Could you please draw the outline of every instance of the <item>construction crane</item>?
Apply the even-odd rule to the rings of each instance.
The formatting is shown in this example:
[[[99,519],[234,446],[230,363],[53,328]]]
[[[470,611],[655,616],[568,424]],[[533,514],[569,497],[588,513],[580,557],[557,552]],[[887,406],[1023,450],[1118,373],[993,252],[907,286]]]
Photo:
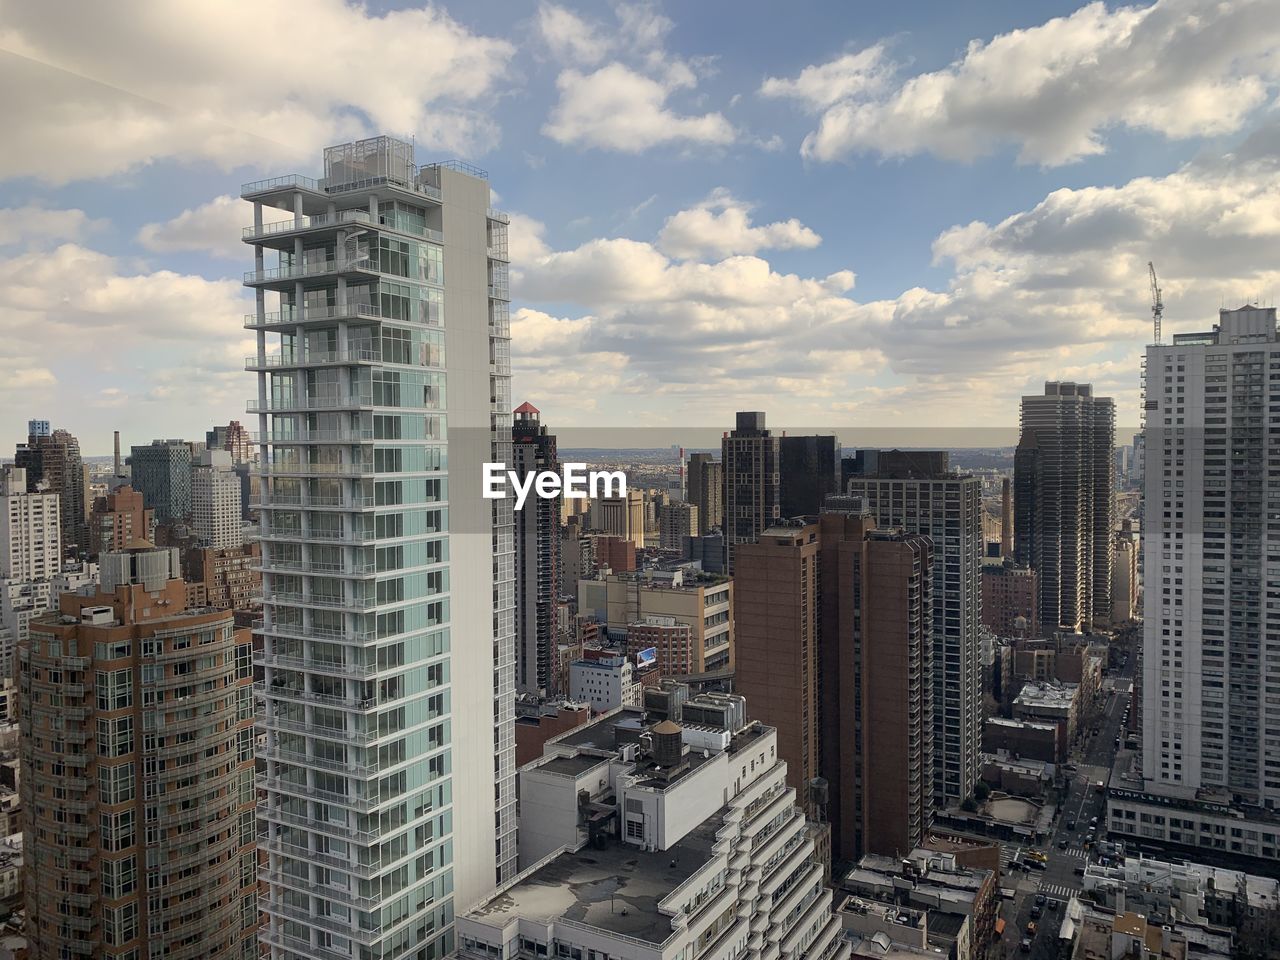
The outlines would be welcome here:
[[[1148,265],[1149,269],[1152,304],[1152,311],[1154,330],[1154,344],[1161,345],[1163,307],[1162,292],[1158,282],[1157,275],[1153,263],[1149,261]]]

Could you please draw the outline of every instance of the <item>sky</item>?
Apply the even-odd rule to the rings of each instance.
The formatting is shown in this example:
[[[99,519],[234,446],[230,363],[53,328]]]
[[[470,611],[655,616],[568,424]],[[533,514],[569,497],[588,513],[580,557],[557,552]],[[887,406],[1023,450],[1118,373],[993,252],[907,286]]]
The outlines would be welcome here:
[[[1121,425],[1137,423],[1140,356],[1151,335],[1149,260],[1163,285],[1166,333],[1210,328],[1218,309],[1280,296],[1280,5],[1271,0],[1167,0],[1133,6],[992,0],[972,4],[703,0],[697,3],[511,2],[389,3],[121,0],[108,4],[0,0],[0,123],[0,444],[21,441],[32,417],[72,430],[87,454],[108,454],[114,428],[127,445],[161,437],[200,438],[212,424],[240,418],[256,387],[243,362],[255,347],[241,325],[251,299],[239,280],[253,257],[239,237],[253,210],[238,198],[241,183],[290,172],[319,176],[323,146],[382,133],[414,140],[419,163],[461,157],[488,169],[497,207],[511,212],[513,401],[531,400],[553,427],[660,427],[679,443],[682,428],[730,426],[735,409],[766,409],[772,425],[932,428],[1016,426],[1019,397],[1052,378],[1087,381],[1116,400]]]

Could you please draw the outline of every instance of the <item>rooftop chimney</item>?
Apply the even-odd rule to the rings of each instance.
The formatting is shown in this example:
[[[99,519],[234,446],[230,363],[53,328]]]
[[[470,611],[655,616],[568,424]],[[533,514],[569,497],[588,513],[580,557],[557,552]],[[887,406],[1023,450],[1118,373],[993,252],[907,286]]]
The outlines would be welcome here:
[[[114,471],[113,475],[117,477],[121,476],[121,462],[120,433],[118,429],[114,433]]]

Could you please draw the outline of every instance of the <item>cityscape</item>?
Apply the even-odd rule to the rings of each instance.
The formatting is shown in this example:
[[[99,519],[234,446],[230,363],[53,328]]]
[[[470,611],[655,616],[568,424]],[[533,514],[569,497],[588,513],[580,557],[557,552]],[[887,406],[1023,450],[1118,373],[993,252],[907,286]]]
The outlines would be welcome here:
[[[28,150],[0,172],[0,653],[0,960],[1280,960],[1280,319],[1269,301],[1280,225],[1280,7],[1250,0],[865,11],[839,5],[598,5],[283,4],[269,9],[127,0],[115,20],[104,4],[0,9],[0,69],[34,100],[7,109]],[[161,220],[160,196],[229,194]],[[719,100],[726,77],[756,89]],[[546,116],[526,128],[541,83]]]

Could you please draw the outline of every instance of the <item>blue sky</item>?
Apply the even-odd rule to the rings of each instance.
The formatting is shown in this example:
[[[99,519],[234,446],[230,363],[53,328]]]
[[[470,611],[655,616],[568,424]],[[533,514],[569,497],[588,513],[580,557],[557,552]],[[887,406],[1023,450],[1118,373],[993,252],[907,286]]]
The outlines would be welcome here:
[[[1136,421],[1137,361],[1149,330],[1146,260],[1162,270],[1169,328],[1207,327],[1219,306],[1275,296],[1280,207],[1276,97],[1280,76],[1280,8],[1274,2],[1177,0],[1133,6],[1056,3],[625,3],[309,4],[140,0],[97,6],[0,2],[0,79],[23,94],[0,105],[10,145],[0,161],[0,410],[5,436],[18,441],[30,416],[72,429],[89,453],[107,453],[113,427],[131,444],[160,436],[199,436],[210,424],[240,418],[253,389],[238,278],[250,260],[237,235],[252,214],[237,197],[241,182],[284,172],[318,173],[322,145],[381,132],[416,138],[419,162],[462,156],[488,169],[499,206],[513,212],[515,400],[532,399],[553,426],[708,426],[730,423],[734,409],[764,407],[774,423],[814,426],[959,426],[1015,424],[1018,397],[1051,376],[1089,380],[1118,400],[1122,423]]]

